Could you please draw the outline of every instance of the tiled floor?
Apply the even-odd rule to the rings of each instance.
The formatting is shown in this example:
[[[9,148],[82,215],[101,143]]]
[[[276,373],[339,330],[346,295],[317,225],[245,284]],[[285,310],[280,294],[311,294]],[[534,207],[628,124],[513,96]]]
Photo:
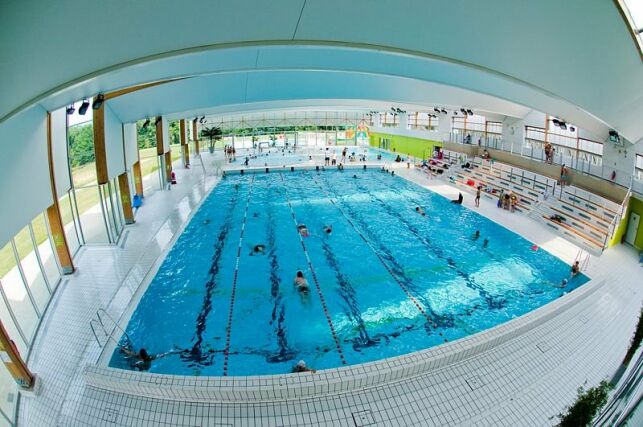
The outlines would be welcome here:
[[[157,192],[147,200],[134,225],[129,227],[117,247],[84,248],[78,262],[78,272],[64,280],[47,313],[29,364],[43,381],[40,396],[20,398],[19,424],[27,426],[70,425],[372,425],[553,425],[559,412],[573,400],[578,386],[594,384],[613,373],[625,353],[640,307],[642,293],[643,274],[634,251],[618,247],[590,260],[587,274],[593,279],[582,292],[575,292],[534,314],[533,328],[520,320],[497,329],[506,333],[513,328],[521,332],[480,350],[473,351],[479,343],[500,333],[494,331],[396,360],[377,362],[365,368],[351,367],[298,376],[292,375],[260,379],[278,389],[279,381],[312,384],[308,397],[294,393],[289,399],[245,399],[221,392],[217,400],[193,397],[205,389],[219,390],[222,383],[217,379],[205,379],[205,386],[197,381],[178,378],[174,393],[184,390],[186,398],[174,401],[156,397],[144,397],[133,391],[125,393],[89,387],[82,373],[85,366],[96,362],[99,352],[88,324],[99,307],[106,307],[117,318],[124,312],[141,282],[162,256],[199,202],[216,181],[212,176],[204,179],[199,167],[188,171],[178,170],[179,184],[168,192]],[[577,257],[578,249],[527,217],[496,209],[491,201],[482,200],[480,209],[473,207],[473,197],[465,197],[465,205],[520,234],[568,262]],[[368,371],[388,372],[394,364],[407,363],[411,366],[433,366],[429,368],[407,370],[403,380],[380,381],[363,388],[351,376],[358,372],[368,377]],[[457,196],[458,190],[440,180],[430,181],[423,175],[401,168],[397,172],[448,197]],[[323,387],[337,380],[354,382],[353,390],[323,395],[315,394],[315,387]],[[446,355],[442,363],[427,364],[441,355]]]

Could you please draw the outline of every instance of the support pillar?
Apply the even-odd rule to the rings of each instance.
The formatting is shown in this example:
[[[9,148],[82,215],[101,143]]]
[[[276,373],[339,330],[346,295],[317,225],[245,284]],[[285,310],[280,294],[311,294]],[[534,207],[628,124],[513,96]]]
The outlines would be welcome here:
[[[187,128],[185,119],[181,119],[179,123],[180,127],[180,137],[181,149],[183,164],[185,168],[190,168],[190,163],[189,148],[188,141]]]
[[[132,206],[132,202],[129,185],[127,173],[126,172],[118,176],[118,181],[121,198],[123,214],[126,224],[133,224],[135,221]]]
[[[0,322],[0,354],[5,366],[20,388],[24,390],[31,390],[35,383],[35,378],[34,374],[30,372],[26,364],[20,355],[15,345],[9,336],[1,321]]]
[[[198,132],[197,119],[193,119],[192,131],[192,135],[194,143],[194,147],[195,155],[200,156],[200,150],[198,136]]]
[[[134,182],[136,194],[142,197],[144,196],[143,191],[142,174],[141,169],[140,160],[139,160],[132,165],[132,169],[134,178]]]
[[[100,185],[105,184],[109,181],[107,165],[105,130],[105,105],[104,103],[97,109],[92,108],[93,116],[93,129],[95,158],[95,162],[97,177],[97,183]]]
[[[156,129],[157,151],[157,156],[163,156],[162,163],[165,169],[163,176],[165,179],[165,185],[171,182],[172,166],[168,124],[164,117],[158,116],[155,123]]]
[[[74,272],[75,268],[73,264],[71,255],[64,231],[64,226],[60,212],[57,192],[55,182],[54,167],[52,147],[52,130],[51,115],[48,111],[47,116],[47,143],[50,180],[53,203],[46,211],[50,230],[57,258],[64,274],[70,274]]]

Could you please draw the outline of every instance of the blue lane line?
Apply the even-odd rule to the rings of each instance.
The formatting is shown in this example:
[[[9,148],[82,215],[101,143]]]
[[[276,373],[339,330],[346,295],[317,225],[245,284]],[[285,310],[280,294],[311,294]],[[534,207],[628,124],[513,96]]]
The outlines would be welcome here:
[[[226,328],[226,343],[224,351],[223,376],[227,376],[228,372],[229,353],[230,349],[231,335],[234,305],[239,268],[242,245],[250,200],[251,200],[255,175],[253,175],[250,183],[250,187],[247,198],[240,235],[238,244],[235,267],[231,292],[228,316],[228,320]]]
[[[321,290],[314,267],[311,261],[303,238],[300,233],[298,233],[301,245],[311,273],[318,295],[320,299],[323,311],[325,316],[338,352],[341,361],[343,365],[346,365],[347,363],[342,350],[339,339],[337,335],[328,310],[325,299]],[[284,187],[286,200],[291,212],[291,215],[296,228],[299,224],[296,218],[288,193],[283,174],[280,174]]]

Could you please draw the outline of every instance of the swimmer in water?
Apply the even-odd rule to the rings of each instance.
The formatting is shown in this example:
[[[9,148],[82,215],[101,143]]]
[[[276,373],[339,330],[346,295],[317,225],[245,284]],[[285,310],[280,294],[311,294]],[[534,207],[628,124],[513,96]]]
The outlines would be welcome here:
[[[573,277],[579,273],[580,271],[580,266],[579,261],[575,261],[571,268],[571,277]]]
[[[307,225],[301,224],[297,226],[297,229],[299,233],[302,237],[307,237],[309,236],[309,232],[306,226]]]
[[[295,277],[294,284],[298,291],[305,293],[309,292],[309,288],[307,280],[305,279],[302,271],[298,270]]]
[[[175,351],[171,351],[155,355],[150,355],[145,348],[141,348],[138,353],[137,353],[126,347],[122,347],[121,350],[127,357],[131,367],[137,369],[141,371],[146,371],[150,369],[152,361],[166,356],[170,354],[175,353]]]
[[[423,209],[418,206],[418,207],[415,208],[415,211],[423,216],[427,215],[426,214],[424,210],[425,209]]]
[[[203,222],[203,225],[207,225],[211,222],[210,221],[209,219],[205,219]]]
[[[489,241],[486,237],[483,241],[483,245],[482,246],[483,248],[487,248],[488,246]]]
[[[250,253],[251,257],[253,255],[263,255],[265,252],[265,245],[261,244],[256,244],[258,245],[255,245]]]
[[[325,225],[323,229],[326,234],[329,235],[332,233],[332,225]]]
[[[472,238],[473,241],[477,240],[480,236],[480,231],[478,230],[476,230]]]
[[[309,372],[314,373],[317,372],[313,369],[309,368],[303,360],[300,360],[292,369],[292,373],[298,373]]]

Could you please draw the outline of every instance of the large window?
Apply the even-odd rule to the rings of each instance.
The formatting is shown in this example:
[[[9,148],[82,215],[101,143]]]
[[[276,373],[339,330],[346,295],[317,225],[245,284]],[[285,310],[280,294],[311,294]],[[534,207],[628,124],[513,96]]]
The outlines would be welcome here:
[[[411,112],[407,114],[408,124],[408,129],[417,130],[423,130],[434,131],[438,129],[438,118],[432,114],[423,112]]]
[[[634,175],[636,180],[643,181],[643,155],[639,154],[636,154],[635,163]]]
[[[60,280],[60,269],[55,256],[48,224],[44,214],[40,214],[24,227],[0,248],[0,318],[6,330],[21,356],[26,360],[38,325],[43,316],[52,294]],[[14,380],[4,367],[0,367],[0,423],[13,419],[17,397],[17,389]]]

